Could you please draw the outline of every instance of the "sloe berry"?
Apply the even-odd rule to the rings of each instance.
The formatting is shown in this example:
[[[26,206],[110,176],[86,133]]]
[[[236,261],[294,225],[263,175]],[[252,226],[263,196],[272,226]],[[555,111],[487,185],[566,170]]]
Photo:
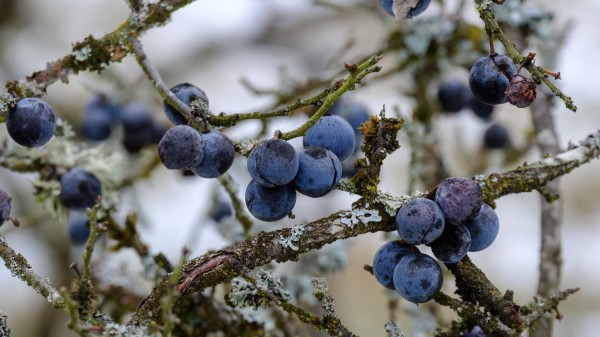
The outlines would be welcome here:
[[[272,187],[285,185],[291,182],[297,174],[299,166],[299,160],[296,151],[292,145],[285,141],[280,139],[269,139],[262,142],[251,151],[247,161],[247,168],[250,175],[256,182],[266,187]]]
[[[219,131],[212,130],[200,132],[200,136],[204,145],[204,158],[191,170],[197,175],[206,178],[214,178],[219,176],[226,172],[230,168],[234,161],[235,151],[234,145],[228,137]]]
[[[290,213],[295,205],[296,199],[296,193],[291,184],[269,188],[263,186],[252,180],[247,187],[245,194],[245,203],[250,213],[256,218],[260,220],[270,222],[282,219]]]
[[[183,170],[187,169],[191,169],[200,163],[204,156],[204,145],[201,137],[197,130],[187,125],[177,125],[166,132],[162,138],[158,145],[158,153],[161,161],[166,168]]]
[[[480,251],[490,246],[496,238],[499,232],[499,221],[496,212],[488,205],[484,203],[481,207],[479,214],[474,218],[465,222],[465,228],[469,231],[471,238],[471,244],[469,250],[473,252]]]
[[[440,292],[443,281],[443,277],[441,268],[435,260],[429,256],[421,253],[413,253],[402,257],[394,269],[393,280],[394,286],[397,292],[406,300],[416,303],[424,303],[434,298]]]
[[[42,99],[33,97],[31,98],[24,98],[17,102],[14,109],[9,109],[6,124],[7,130],[11,138],[20,145],[31,148],[39,147],[47,143],[53,137],[56,127],[56,117],[50,105]]]
[[[340,161],[334,153],[322,147],[309,146],[302,149],[298,150],[299,168],[297,173],[293,181],[294,188],[299,192],[310,197],[316,198],[323,196],[333,190],[341,178],[342,174],[342,167]]]
[[[398,233],[403,240],[413,245],[424,244],[430,244],[440,236],[444,230],[445,224],[444,214],[437,204],[432,200],[424,198],[417,198],[408,202],[403,206],[399,210],[396,217],[396,226]]]
[[[441,182],[436,191],[435,200],[444,214],[446,221],[456,225],[463,223],[466,220],[475,217],[479,211],[483,200],[482,192],[481,188],[477,182],[471,179],[465,178],[447,178]]]
[[[199,99],[205,101],[207,108],[209,102],[207,96],[204,91],[194,85],[187,83],[182,83],[174,86],[170,89],[178,98],[180,100],[187,105],[190,106],[192,101]],[[165,101],[164,104],[164,110],[168,118],[173,124],[178,125],[183,124],[187,124],[187,120],[178,110],[174,108]]]
[[[318,146],[323,147],[333,152],[338,158],[342,162],[349,158],[353,153],[355,145],[355,136],[353,128],[346,120],[339,116],[335,115],[326,115],[320,119],[308,130],[303,138],[303,146]]]
[[[507,99],[505,93],[512,78],[516,71],[516,67],[509,57],[502,55],[494,55],[490,56],[485,56],[479,59],[471,68],[469,76],[469,85],[472,92],[475,97],[484,103],[492,105],[506,103]]]
[[[101,195],[101,184],[97,177],[91,173],[79,167],[74,167],[62,176],[60,180],[61,188],[60,198],[64,206],[70,209],[77,210],[81,210],[95,205],[97,197]]]
[[[419,252],[419,251],[415,246],[402,241],[397,240],[388,242],[379,248],[374,255],[372,269],[373,267],[373,273],[378,282],[385,287],[393,290],[395,289],[393,281],[394,269],[400,260],[400,259],[409,254]]]

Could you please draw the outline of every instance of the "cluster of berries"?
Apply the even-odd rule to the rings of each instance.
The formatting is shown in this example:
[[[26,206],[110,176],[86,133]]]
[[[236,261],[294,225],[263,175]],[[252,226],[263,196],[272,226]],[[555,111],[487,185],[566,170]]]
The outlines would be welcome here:
[[[165,126],[154,119],[150,109],[143,103],[136,101],[130,102],[124,105],[120,105],[110,101],[106,95],[98,94],[91,99],[86,106],[83,118],[80,125],[81,133],[86,139],[94,141],[102,141],[108,139],[118,122],[122,125],[124,133],[122,141],[124,148],[130,153],[138,153],[145,145],[157,144],[165,132]]]
[[[342,117],[338,115],[324,115],[307,132],[303,139],[303,148],[297,150],[286,141],[279,139],[279,131],[274,138],[263,141],[250,152],[247,163],[247,168],[252,180],[246,189],[245,198],[246,204],[251,214],[258,219],[265,221],[275,221],[283,218],[291,212],[296,203],[296,191],[313,198],[321,197],[333,190],[341,178],[342,174],[341,162],[348,160],[354,152],[356,137],[353,127]]]
[[[474,96],[471,90],[459,80],[455,78],[451,78],[441,83],[438,89],[437,96],[442,112],[452,114],[459,112],[466,108],[470,109],[476,116],[489,123],[484,134],[483,140],[483,144],[486,149],[505,149],[509,144],[509,134],[506,127],[497,123],[491,123],[492,115],[494,111],[494,105],[484,103]]]
[[[421,303],[431,300],[439,293],[443,280],[441,268],[433,258],[420,252],[416,246],[422,244],[430,246],[435,257],[446,264],[457,263],[470,251],[474,252],[482,250],[490,246],[497,236],[499,229],[498,218],[493,209],[482,201],[482,191],[478,183],[468,178],[447,178],[438,186],[434,201],[426,198],[415,198],[401,207],[396,216],[396,228],[402,240],[387,242],[375,254],[373,262],[373,272],[377,280],[385,287],[396,290],[402,297],[412,302]]]
[[[167,169],[190,170],[199,176],[206,178],[215,178],[226,172],[232,165],[235,154],[234,145],[226,135],[216,130],[205,130],[200,132],[188,125],[187,119],[165,101],[164,106],[166,115],[175,126],[169,129],[163,136],[158,145],[158,153],[162,163]],[[203,90],[189,83],[182,83],[171,88],[172,92],[184,103],[189,106],[195,101],[200,100],[208,110],[208,99]]]

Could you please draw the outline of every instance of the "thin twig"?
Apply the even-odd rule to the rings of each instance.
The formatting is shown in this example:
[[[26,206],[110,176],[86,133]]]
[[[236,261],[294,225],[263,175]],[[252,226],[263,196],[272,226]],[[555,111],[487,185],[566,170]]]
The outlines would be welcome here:
[[[143,46],[138,38],[134,36],[129,36],[129,42],[131,47],[131,51],[135,56],[138,63],[163,99],[170,105],[178,110],[186,120],[190,120],[192,117],[192,108],[181,101],[162,80],[159,73],[143,50]]]

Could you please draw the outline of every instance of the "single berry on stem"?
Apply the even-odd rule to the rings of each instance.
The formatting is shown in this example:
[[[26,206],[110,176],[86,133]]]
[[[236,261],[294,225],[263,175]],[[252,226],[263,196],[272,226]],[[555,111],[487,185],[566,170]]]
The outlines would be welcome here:
[[[402,241],[397,240],[388,242],[379,248],[374,255],[372,268],[373,270],[373,274],[378,282],[385,287],[392,290],[395,290],[393,279],[394,269],[400,260],[405,256],[409,254],[419,252],[419,251],[415,246]]]
[[[24,98],[18,101],[14,109],[9,109],[6,124],[7,130],[11,138],[20,145],[31,148],[39,147],[47,143],[52,137],[56,129],[56,117],[50,105],[42,99],[33,97],[31,98]]]

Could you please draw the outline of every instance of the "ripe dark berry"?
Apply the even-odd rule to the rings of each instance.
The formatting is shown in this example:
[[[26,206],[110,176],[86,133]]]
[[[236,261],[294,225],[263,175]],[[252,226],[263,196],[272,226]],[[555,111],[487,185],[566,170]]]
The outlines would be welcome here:
[[[386,243],[377,250],[374,256],[372,268],[373,268],[373,273],[378,282],[385,287],[393,290],[395,289],[393,281],[394,269],[402,257],[403,257],[409,254],[419,252],[419,250],[413,245],[400,241],[392,241]]]
[[[413,253],[402,257],[394,269],[393,280],[394,286],[397,292],[406,300],[416,303],[424,303],[434,298],[440,292],[443,281],[443,276],[441,268],[435,260],[429,256],[421,253]]]
[[[101,141],[107,139],[111,134],[114,121],[106,114],[100,111],[92,111],[85,114],[81,122],[80,126],[82,134],[85,138],[94,141]]]
[[[282,219],[290,213],[295,205],[296,199],[296,193],[294,189],[290,184],[271,188],[263,187],[255,181],[251,181],[247,187],[245,194],[245,203],[250,213],[257,219],[270,222]]]
[[[189,106],[190,106],[192,101],[199,99],[203,100],[208,108],[209,101],[207,96],[204,91],[197,87],[191,84],[187,83],[182,83],[174,86],[170,89],[182,102]],[[181,115],[179,111],[171,106],[166,102],[164,102],[164,109],[166,114],[168,118],[173,124],[178,125],[183,124],[187,124],[187,119]]]
[[[77,210],[81,210],[95,205],[97,197],[101,195],[101,184],[95,175],[79,167],[74,167],[62,176],[60,181],[61,187],[61,191],[60,198],[64,206],[70,209]]]
[[[349,158],[353,154],[355,143],[355,135],[352,126],[345,120],[342,117],[335,115],[324,116],[314,125],[308,130],[303,138],[303,146],[318,146],[323,147],[333,152],[338,158],[342,162]]]
[[[420,0],[414,8],[410,10],[405,18],[407,19],[411,19],[425,11],[429,5],[431,1],[432,0]],[[381,7],[385,10],[388,15],[394,16],[393,9],[392,11],[393,0],[379,0]]]
[[[505,94],[510,104],[514,105],[520,108],[524,108],[530,106],[536,98],[537,93],[536,89],[536,85],[534,81],[530,78],[524,76],[520,74],[515,74],[517,75],[513,76],[505,92]]]
[[[398,233],[402,239],[408,243],[416,245],[421,244],[430,244],[440,236],[444,230],[445,224],[444,214],[437,204],[432,200],[424,198],[417,198],[408,202],[403,206],[399,210],[396,217],[396,226]]]
[[[362,143],[362,135],[359,128],[362,124],[370,119],[370,113],[365,105],[349,99],[340,99],[329,109],[329,113],[340,116],[345,119],[353,128],[355,135],[355,146],[353,152],[354,155],[359,151]]]
[[[191,170],[197,175],[206,178],[214,178],[219,176],[226,172],[231,166],[233,162],[235,154],[235,149],[233,144],[227,136],[218,131],[211,130],[199,133],[204,145],[204,158]]]
[[[74,217],[70,219],[68,226],[68,231],[69,237],[71,241],[74,245],[81,245],[85,244],[90,234],[90,230],[87,216],[80,216],[78,217]]]
[[[484,120],[489,120],[494,110],[494,105],[490,105],[482,102],[476,98],[475,97],[475,96],[471,94],[471,98],[470,98],[468,106],[473,112],[476,116]]]
[[[446,226],[442,235],[435,241],[431,245],[432,251],[436,258],[445,263],[454,263],[458,262],[468,253],[471,243],[471,237],[469,232],[464,225],[459,225],[457,226]]]
[[[124,129],[124,133],[123,146],[131,153],[135,153],[142,149],[145,145],[158,142],[156,139],[157,137],[157,126],[148,107],[144,104],[140,102],[131,102],[124,106],[119,117]]]
[[[11,138],[20,145],[31,148],[35,147],[39,147],[47,143],[53,137],[56,127],[56,118],[50,105],[41,99],[37,98],[25,98],[18,101],[14,109],[9,109],[6,124],[7,130]]]
[[[443,112],[451,113],[455,113],[461,111],[468,103],[472,96],[470,89],[465,86],[460,80],[454,79],[450,79],[450,80],[443,82],[440,86],[437,94],[440,105]]]
[[[469,85],[472,92],[475,97],[484,103],[489,104],[500,104],[508,102],[505,93],[511,80],[516,71],[516,67],[510,58],[502,55],[495,55],[493,56],[486,56],[479,59],[471,68],[469,78]]]
[[[325,195],[335,188],[341,178],[342,172],[342,167],[338,157],[326,148],[310,146],[298,151],[299,164],[299,168],[293,182],[294,188],[299,192],[310,197],[317,198]]]
[[[472,179],[464,178],[447,178],[441,182],[436,191],[435,200],[444,214],[447,222],[457,225],[462,223],[466,220],[475,217],[478,213],[483,202],[482,190],[478,183]]]
[[[229,217],[233,214],[232,210],[232,206],[228,203],[223,201],[218,201],[213,207],[213,208],[210,213],[210,217],[216,222],[218,223],[225,218]]]
[[[253,180],[265,187],[272,187],[285,185],[291,182],[297,174],[299,166],[299,160],[296,151],[292,145],[285,141],[280,139],[269,139],[262,142],[251,151],[247,161],[247,168],[249,173]]]
[[[92,98],[86,105],[83,118],[80,125],[82,135],[89,140],[98,141],[104,140],[109,137],[113,127],[120,114],[120,107],[109,100],[107,96],[99,94],[92,97]]]
[[[177,125],[166,132],[162,138],[158,145],[158,153],[161,161],[166,168],[171,169],[176,169],[180,170],[191,169],[200,163],[204,156],[204,144],[198,131],[191,127],[186,125]]]
[[[484,146],[489,149],[503,149],[508,145],[509,141],[509,135],[507,129],[503,126],[499,124],[493,124],[487,128],[484,134]]]
[[[480,251],[490,246],[497,237],[499,230],[499,221],[496,213],[488,204],[482,204],[479,214],[474,218],[465,222],[465,228],[469,231],[471,238],[471,244],[469,250],[473,252]]]
[[[11,199],[10,197],[4,190],[0,189],[0,225],[1,227],[4,222],[8,221],[10,215],[11,209]]]

